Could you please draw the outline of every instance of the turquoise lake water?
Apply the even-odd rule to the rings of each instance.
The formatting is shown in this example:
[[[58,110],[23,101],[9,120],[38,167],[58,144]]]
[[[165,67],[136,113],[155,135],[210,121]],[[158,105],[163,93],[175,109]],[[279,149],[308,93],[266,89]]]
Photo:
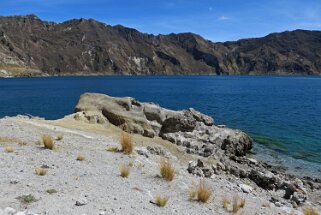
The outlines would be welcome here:
[[[100,77],[68,77],[0,79],[0,117],[21,114],[29,114],[44,117],[48,119],[56,119],[71,113],[81,94],[85,92],[95,92],[107,94],[113,96],[130,96],[142,101],[151,101],[159,104],[164,107],[177,110],[192,107],[211,116],[215,119],[216,124],[225,124],[230,127],[240,129],[249,133],[257,143],[254,149],[254,157],[264,160],[277,165],[283,165],[293,170],[298,174],[321,176],[321,77],[255,76],[155,76],[143,77],[139,76],[129,77],[111,76],[113,77]]]

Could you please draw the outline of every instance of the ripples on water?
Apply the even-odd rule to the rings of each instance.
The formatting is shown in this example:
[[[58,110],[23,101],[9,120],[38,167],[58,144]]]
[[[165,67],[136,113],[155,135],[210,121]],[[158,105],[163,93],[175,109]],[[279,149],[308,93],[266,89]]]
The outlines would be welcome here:
[[[254,151],[260,159],[268,160],[285,165],[299,173],[306,174],[320,175],[321,159],[321,78],[317,77],[254,76],[179,76],[115,77],[68,77],[0,79],[0,116],[23,114],[37,115],[49,119],[56,119],[73,112],[74,107],[80,95],[85,92],[96,92],[103,93],[113,96],[132,96],[141,101],[151,101],[171,109],[181,109],[193,107],[209,115],[213,116],[217,124],[225,124],[230,127],[239,128],[249,133],[260,144]],[[268,155],[262,157],[262,153]],[[303,172],[308,168],[309,172]]]

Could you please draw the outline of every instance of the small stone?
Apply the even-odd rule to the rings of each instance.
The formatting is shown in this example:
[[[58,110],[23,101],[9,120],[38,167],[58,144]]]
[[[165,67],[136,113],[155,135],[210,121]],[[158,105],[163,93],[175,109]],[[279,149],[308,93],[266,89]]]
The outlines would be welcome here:
[[[247,159],[251,162],[249,163],[256,164],[259,162],[257,160],[252,158],[249,158]]]
[[[244,193],[250,193],[254,190],[253,189],[251,186],[244,184],[239,184],[239,186]]]
[[[82,206],[88,204],[88,200],[85,198],[80,198],[80,199],[76,201],[75,205],[78,206]]]
[[[18,184],[19,182],[19,180],[17,179],[11,179],[10,182],[10,184]]]
[[[298,192],[294,192],[291,199],[293,201],[298,205],[300,205],[304,203],[307,199],[307,196],[305,194]]]
[[[136,152],[140,155],[145,156],[146,158],[150,157],[148,155],[148,151],[145,149],[136,149]]]
[[[224,171],[226,169],[224,164],[220,162],[218,162],[217,164],[217,168],[218,167]]]
[[[10,207],[6,207],[4,210],[4,214],[9,215],[14,215],[16,212],[16,210]]]
[[[297,208],[298,207],[297,203],[293,201],[292,204],[293,208]]]
[[[282,204],[280,202],[276,202],[274,203],[276,207],[282,207]]]
[[[107,213],[103,211],[101,211],[100,210],[99,215],[105,215]]]

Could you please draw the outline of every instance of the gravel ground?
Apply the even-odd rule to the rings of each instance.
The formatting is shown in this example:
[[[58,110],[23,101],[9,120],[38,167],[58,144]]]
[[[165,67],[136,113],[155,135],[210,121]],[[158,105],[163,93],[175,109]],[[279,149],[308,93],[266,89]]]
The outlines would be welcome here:
[[[14,214],[13,209],[22,212],[19,214],[85,214],[89,215],[112,214],[228,214],[222,204],[223,198],[231,199],[236,195],[246,199],[246,205],[238,214],[302,214],[301,209],[294,209],[289,206],[277,207],[268,201],[270,194],[252,185],[254,189],[251,193],[245,194],[238,185],[248,183],[232,176],[218,175],[209,179],[204,179],[207,186],[214,192],[207,204],[189,200],[189,192],[192,186],[198,183],[200,178],[187,173],[188,160],[192,159],[193,155],[184,155],[177,149],[169,147],[167,142],[160,140],[134,136],[135,148],[147,153],[148,157],[134,153],[131,156],[105,150],[119,145],[119,130],[113,127],[104,127],[71,120],[71,118],[67,118],[57,121],[48,121],[23,117],[0,118],[0,168],[2,172],[0,176],[0,208],[6,209],[5,213],[0,209],[0,214]],[[156,146],[161,145],[170,155],[170,160],[175,166],[177,174],[172,182],[168,182],[158,177],[160,156],[148,153],[146,145]],[[43,134],[50,134],[55,138],[59,133],[63,134],[63,139],[55,142],[57,147],[53,150],[44,149],[39,140]],[[158,195],[169,197],[167,205],[162,208],[150,203]],[[121,178],[120,173],[120,165],[134,163],[128,178]],[[35,202],[29,203],[22,203],[18,196],[30,195],[35,197]],[[46,176],[39,176],[35,174],[35,169],[42,166],[48,169]],[[78,154],[84,155],[87,159],[83,161],[75,160]],[[14,153],[5,152],[6,147],[14,147]],[[48,189],[55,189],[56,193],[48,194]]]

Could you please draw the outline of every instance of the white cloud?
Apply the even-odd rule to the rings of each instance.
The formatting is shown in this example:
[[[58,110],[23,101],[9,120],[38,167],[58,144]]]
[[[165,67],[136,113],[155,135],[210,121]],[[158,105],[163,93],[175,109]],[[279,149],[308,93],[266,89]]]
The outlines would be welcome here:
[[[222,21],[229,20],[232,18],[225,16],[221,16],[217,18],[219,19],[218,20]]]

